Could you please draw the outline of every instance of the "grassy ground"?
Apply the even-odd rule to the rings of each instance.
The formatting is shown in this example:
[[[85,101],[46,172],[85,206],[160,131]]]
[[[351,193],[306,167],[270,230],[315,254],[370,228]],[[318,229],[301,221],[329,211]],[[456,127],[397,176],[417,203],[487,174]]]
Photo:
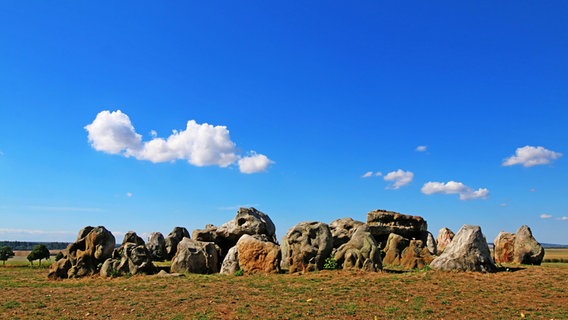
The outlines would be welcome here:
[[[568,263],[568,248],[555,248],[551,249],[545,249],[545,255],[543,261],[546,262],[561,262]]]
[[[25,265],[0,267],[0,286],[2,293],[0,300],[0,319],[212,319],[301,319],[305,318],[346,319],[455,319],[469,318],[490,319],[568,319],[568,264],[554,263],[536,267],[524,267],[494,274],[423,271],[400,273],[381,272],[371,273],[328,271],[301,274],[227,276],[219,275],[187,275],[181,278],[159,278],[151,276],[140,276],[105,279],[97,277],[56,281],[46,280],[46,268],[31,268]]]

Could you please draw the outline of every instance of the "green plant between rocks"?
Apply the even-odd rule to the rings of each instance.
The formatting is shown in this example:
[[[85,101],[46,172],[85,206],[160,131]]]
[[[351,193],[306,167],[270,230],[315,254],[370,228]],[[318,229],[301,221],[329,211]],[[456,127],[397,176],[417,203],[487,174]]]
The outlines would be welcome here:
[[[240,269],[238,270],[233,274],[236,276],[243,276],[244,274],[244,270]]]
[[[328,257],[325,261],[324,264],[324,269],[327,270],[335,270],[339,268],[337,261],[332,257]]]

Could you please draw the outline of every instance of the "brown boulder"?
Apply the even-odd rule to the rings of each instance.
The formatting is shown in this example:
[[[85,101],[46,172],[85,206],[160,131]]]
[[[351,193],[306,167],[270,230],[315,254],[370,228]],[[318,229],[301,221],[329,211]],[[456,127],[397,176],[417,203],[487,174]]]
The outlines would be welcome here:
[[[429,265],[434,259],[427,247],[424,246],[421,240],[410,240],[409,245],[402,251],[400,259],[400,266],[406,269],[421,269]]]
[[[540,265],[543,259],[545,251],[541,244],[537,242],[535,238],[533,237],[531,229],[527,226],[523,225],[517,231],[515,235],[514,250],[514,257],[513,261],[516,263],[521,264]]]
[[[133,243],[137,245],[145,245],[145,243],[143,239],[136,234],[136,232],[132,231],[128,231],[125,235],[122,242],[122,245],[125,245],[127,243]]]
[[[494,259],[495,263],[509,263],[513,262],[514,258],[514,251],[515,235],[511,233],[507,232],[500,232],[494,240],[494,249],[493,247],[494,255]]]
[[[241,236],[241,237],[237,243],[238,259],[238,264],[245,273],[277,273],[281,270],[279,266],[281,255],[279,246],[271,242],[262,240],[262,237],[256,236],[251,236],[246,234]]]
[[[395,233],[391,233],[388,238],[384,251],[385,255],[383,259],[383,264],[386,265],[399,266],[401,262],[401,255],[404,250],[409,244],[409,240]]]
[[[176,255],[177,249],[179,242],[181,242],[183,238],[190,238],[189,233],[186,228],[182,227],[175,227],[168,235],[165,239],[165,245],[168,259],[172,259]]]
[[[437,250],[437,254],[439,255],[443,253],[445,249],[451,242],[455,235],[449,228],[443,228],[439,230],[438,235],[436,239]]]

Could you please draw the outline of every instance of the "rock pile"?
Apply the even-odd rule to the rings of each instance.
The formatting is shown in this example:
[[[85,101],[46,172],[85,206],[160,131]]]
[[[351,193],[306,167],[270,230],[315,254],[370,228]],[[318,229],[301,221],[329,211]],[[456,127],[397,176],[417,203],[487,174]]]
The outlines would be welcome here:
[[[64,253],[64,257],[50,266],[48,277],[52,279],[65,278],[74,278],[93,275],[99,272],[99,266],[107,259],[111,257],[115,246],[115,238],[112,233],[102,226],[94,227],[89,226],[80,230],[76,241],[68,246]]]
[[[209,274],[213,273],[234,274],[239,270],[246,273],[306,272],[330,268],[354,269],[375,272],[380,270],[385,266],[406,269],[419,269],[430,265],[433,269],[490,272],[497,271],[486,241],[479,226],[463,226],[456,235],[446,227],[439,231],[437,239],[427,230],[427,222],[421,216],[412,216],[384,210],[375,210],[368,213],[366,223],[348,218],[337,219],[328,224],[316,221],[301,222],[288,230],[280,245],[277,240],[275,227],[268,215],[254,208],[239,208],[235,218],[220,226],[206,225],[204,229],[194,230],[192,239],[185,227],[175,227],[166,238],[159,232],[149,234],[147,243],[133,231],[126,233],[121,245],[115,248],[115,237],[103,227],[86,227],[79,232],[76,242],[68,246],[65,256],[50,267],[49,277],[53,279],[78,277],[99,274],[103,277],[112,277],[128,274],[155,274],[158,270],[153,261],[171,260],[170,272]],[[495,261],[500,262],[512,262],[539,265],[545,252],[532,235],[530,228],[523,226],[514,234],[501,232],[495,240]]]
[[[531,230],[528,226],[524,225],[519,228],[515,234],[504,232],[500,232],[494,240],[494,255],[496,263],[510,263],[536,265],[541,265],[545,252],[543,247],[536,240],[533,236]]]

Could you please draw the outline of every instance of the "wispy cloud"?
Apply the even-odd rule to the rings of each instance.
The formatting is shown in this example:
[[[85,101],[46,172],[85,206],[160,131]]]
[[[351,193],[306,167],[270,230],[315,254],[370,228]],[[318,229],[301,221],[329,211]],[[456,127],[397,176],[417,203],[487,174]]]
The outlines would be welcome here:
[[[541,219],[549,219],[553,217],[553,216],[549,214],[544,214],[544,213],[539,216]]]
[[[427,146],[425,145],[419,145],[421,146],[417,146],[415,150],[415,151],[419,152],[423,152],[427,151]]]
[[[106,110],[98,113],[94,121],[85,127],[88,133],[88,139],[91,145],[95,150],[111,154],[115,154],[158,163],[163,162],[172,162],[178,160],[185,160],[190,164],[196,166],[212,166],[227,167],[233,164],[237,163],[241,172],[247,174],[266,171],[274,162],[264,155],[251,151],[249,156],[242,156],[237,153],[236,144],[231,140],[229,132],[226,126],[216,126],[206,123],[200,124],[193,120],[188,121],[184,130],[173,130],[171,135],[166,138],[159,138],[156,131],[151,131],[151,140],[143,141],[141,135],[137,133],[128,116],[119,110],[110,112]]]
[[[568,216],[563,216],[559,218],[556,220],[567,221],[568,221]]]
[[[377,176],[382,176],[382,172],[377,172],[369,171],[365,173],[360,177],[365,178],[369,178],[374,176],[379,177]]]
[[[0,228],[0,235],[48,235],[61,236],[76,235],[76,232],[69,231],[65,230],[55,230],[57,231],[50,230],[28,229],[18,229],[4,228]]]
[[[428,182],[421,187],[421,192],[427,195],[438,194],[458,194],[461,201],[462,200],[485,199],[489,196],[489,190],[486,188],[479,188],[478,190],[474,190],[471,188],[460,182],[450,181],[446,183],[442,182]]]
[[[530,167],[538,165],[542,165],[550,163],[553,160],[560,158],[562,155],[561,153],[549,150],[541,146],[536,147],[527,145],[527,146],[521,148],[517,148],[514,155],[504,160],[502,164],[504,166],[522,165],[525,167]]]
[[[384,180],[392,182],[392,184],[388,186],[387,185],[387,189],[398,189],[403,186],[407,185],[412,182],[414,175],[412,172],[399,169],[397,171],[393,171],[388,173],[384,176]]]

